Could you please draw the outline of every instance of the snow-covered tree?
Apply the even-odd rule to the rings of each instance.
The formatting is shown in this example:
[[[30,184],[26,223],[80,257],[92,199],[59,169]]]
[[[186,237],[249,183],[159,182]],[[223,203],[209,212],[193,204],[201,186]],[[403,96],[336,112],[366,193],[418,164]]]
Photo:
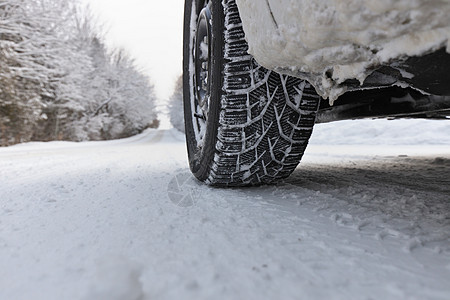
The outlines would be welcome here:
[[[28,11],[24,1],[0,0],[0,129],[2,145],[29,140],[32,135],[32,129],[38,119],[43,105],[41,101],[42,97],[51,94],[47,83],[49,78],[45,75],[46,67],[40,60],[42,55],[33,38],[37,33],[33,32],[37,24],[34,19],[30,19]]]
[[[170,121],[174,128],[182,132],[185,132],[184,122],[183,103],[182,78],[181,76],[176,80],[174,91],[170,98],[169,111]]]
[[[86,96],[85,82],[90,73],[95,72],[91,60],[82,44],[78,41],[79,29],[77,25],[77,6],[70,0],[35,0],[37,4],[30,9],[33,16],[37,17],[40,21],[34,29],[43,34],[38,39],[45,54],[43,58],[44,62],[48,67],[49,85],[51,89],[51,94],[43,98],[44,106],[42,117],[32,138],[41,140],[56,139],[72,139],[71,131],[73,121],[79,119],[85,110],[85,102],[90,100]],[[45,16],[45,19],[40,19],[40,16]]]
[[[121,51],[108,51],[95,29],[90,14],[80,13],[76,0],[0,0],[0,142],[4,145],[31,140],[51,140],[60,139],[71,140],[106,139],[123,137],[135,134],[150,126],[154,127],[158,125],[154,104],[155,98],[152,87],[148,79],[137,70],[132,61]]]

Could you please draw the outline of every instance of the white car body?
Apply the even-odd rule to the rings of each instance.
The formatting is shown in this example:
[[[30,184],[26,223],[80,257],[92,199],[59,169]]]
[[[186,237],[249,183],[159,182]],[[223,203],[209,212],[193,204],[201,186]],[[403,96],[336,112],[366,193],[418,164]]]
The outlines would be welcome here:
[[[342,83],[349,79],[357,79],[362,83],[371,72],[378,67],[404,57],[418,56],[444,48],[450,53],[450,0],[236,0],[240,13],[250,52],[258,62],[266,68],[306,79],[313,84],[320,95],[333,101],[347,90]]]

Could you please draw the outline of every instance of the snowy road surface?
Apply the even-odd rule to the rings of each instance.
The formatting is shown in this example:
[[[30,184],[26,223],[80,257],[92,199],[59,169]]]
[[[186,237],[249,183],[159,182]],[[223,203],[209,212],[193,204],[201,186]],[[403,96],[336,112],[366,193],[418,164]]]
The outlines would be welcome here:
[[[347,139],[348,143],[319,126],[301,166],[287,181],[276,186],[241,189],[215,189],[197,183],[188,173],[183,136],[174,130],[160,131],[150,130],[139,136],[119,141],[82,143],[33,143],[0,149],[0,300],[45,300],[80,299],[84,300],[211,299],[450,299],[450,128],[448,123],[430,128],[428,123],[415,123],[412,138],[384,136],[385,130],[371,129]],[[340,123],[344,132],[353,132]],[[434,132],[431,138],[427,130]]]

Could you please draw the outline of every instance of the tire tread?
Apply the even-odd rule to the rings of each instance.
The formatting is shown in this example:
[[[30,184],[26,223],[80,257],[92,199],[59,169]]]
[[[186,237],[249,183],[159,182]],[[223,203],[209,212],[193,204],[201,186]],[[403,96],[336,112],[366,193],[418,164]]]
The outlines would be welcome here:
[[[307,82],[297,78],[279,74],[261,67],[248,53],[248,47],[235,0],[224,0],[222,3],[225,15],[225,29],[224,36],[225,40],[224,55],[225,59],[223,93],[221,100],[221,107],[214,158],[210,166],[210,171],[206,182],[212,185],[221,186],[240,186],[264,184],[270,184],[287,177],[295,170],[302,157],[312,131],[320,99],[312,86]]]

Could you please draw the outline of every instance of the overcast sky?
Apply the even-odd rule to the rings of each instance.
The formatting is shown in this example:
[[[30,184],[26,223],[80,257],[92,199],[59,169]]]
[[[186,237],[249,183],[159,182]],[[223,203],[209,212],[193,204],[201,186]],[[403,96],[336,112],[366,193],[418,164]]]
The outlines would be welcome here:
[[[81,0],[85,3],[89,4],[92,10],[107,31],[107,45],[124,47],[130,55],[136,59],[137,64],[145,73],[149,75],[159,98],[165,100],[170,96],[175,81],[182,71],[182,35],[184,0]]]

